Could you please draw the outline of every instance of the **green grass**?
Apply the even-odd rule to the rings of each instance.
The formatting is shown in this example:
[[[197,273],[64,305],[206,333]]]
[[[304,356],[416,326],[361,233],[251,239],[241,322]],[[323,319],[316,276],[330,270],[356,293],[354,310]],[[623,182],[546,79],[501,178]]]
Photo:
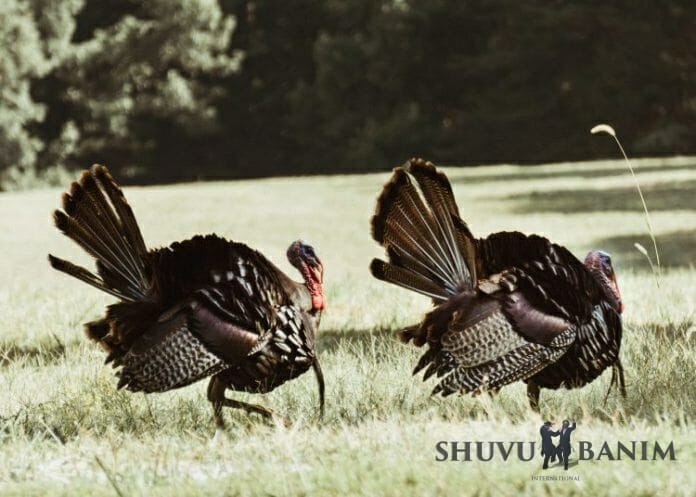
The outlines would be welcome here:
[[[47,252],[84,262],[88,259],[51,227],[50,211],[59,205],[59,189],[0,194],[0,482],[0,495],[245,495],[653,495],[691,495],[696,485],[694,436],[696,368],[696,164],[688,159],[634,161],[650,209],[664,268],[659,291],[645,259],[632,246],[637,241],[649,248],[642,211],[631,178],[620,161],[526,167],[502,166],[474,169],[448,169],[461,212],[476,234],[515,229],[542,234],[569,247],[580,258],[592,247],[612,250],[626,307],[622,353],[628,390],[625,401],[614,391],[604,403],[610,372],[580,391],[542,391],[542,415],[528,410],[523,383],[506,387],[498,396],[430,398],[431,387],[409,374],[421,351],[394,339],[396,330],[419,319],[429,307],[427,299],[373,280],[367,269],[370,259],[382,253],[369,236],[369,221],[377,194],[389,174],[277,179],[126,189],[149,246],[158,246],[199,233],[213,232],[255,246],[292,275],[284,256],[288,243],[301,236],[314,244],[324,262],[328,308],[322,323],[319,351],[327,382],[326,419],[318,421],[315,380],[310,373],[265,396],[231,395],[268,405],[292,420],[291,426],[274,426],[239,412],[227,411],[228,436],[211,445],[214,428],[204,382],[178,391],[148,396],[117,392],[111,369],[103,365],[103,353],[84,338],[80,323],[98,317],[111,298],[49,269]],[[578,418],[577,440],[675,440],[677,462],[583,462],[568,471],[582,480],[562,482],[534,481],[542,462],[473,463],[435,462],[435,444],[441,440],[536,440],[538,424],[545,418],[556,419]],[[562,474],[557,468],[543,474]]]

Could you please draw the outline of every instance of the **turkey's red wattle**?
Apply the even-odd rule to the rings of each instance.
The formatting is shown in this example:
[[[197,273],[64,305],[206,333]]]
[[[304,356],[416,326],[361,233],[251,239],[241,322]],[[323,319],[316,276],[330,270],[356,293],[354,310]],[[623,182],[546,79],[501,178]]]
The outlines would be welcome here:
[[[325,303],[323,294],[323,290],[320,284],[318,286],[318,293],[312,293],[312,306],[313,310],[323,310],[325,306]]]
[[[312,302],[312,310],[316,311],[325,309],[325,301],[324,297],[321,273],[311,268],[307,264],[303,264],[302,273],[307,287],[310,293]]]

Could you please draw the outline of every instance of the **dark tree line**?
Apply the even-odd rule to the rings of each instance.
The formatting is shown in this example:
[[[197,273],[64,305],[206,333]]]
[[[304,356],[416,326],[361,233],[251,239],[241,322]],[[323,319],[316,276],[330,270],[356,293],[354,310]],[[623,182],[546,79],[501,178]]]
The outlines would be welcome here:
[[[49,170],[54,167],[76,168],[102,161],[138,182],[319,172],[381,170],[417,154],[445,163],[534,162],[594,158],[615,155],[610,142],[590,138],[587,130],[598,122],[612,122],[635,156],[696,153],[696,4],[688,0],[665,2],[583,1],[308,0],[285,2],[254,0],[5,0],[0,5],[0,166],[5,178]]]

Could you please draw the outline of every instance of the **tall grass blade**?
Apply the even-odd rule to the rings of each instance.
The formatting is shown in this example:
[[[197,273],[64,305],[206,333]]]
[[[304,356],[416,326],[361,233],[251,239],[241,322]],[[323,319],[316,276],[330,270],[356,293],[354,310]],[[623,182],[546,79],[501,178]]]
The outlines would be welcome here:
[[[621,143],[616,134],[614,128],[606,124],[600,124],[595,126],[590,130],[591,134],[605,133],[613,137],[625,161],[632,176],[644,210],[646,223],[654,248],[656,265],[654,267],[649,256],[648,258],[651,268],[656,276],[656,283],[659,288],[659,280],[658,276],[661,276],[661,266],[658,248],[648,208],[643,195],[641,187],[630,161]],[[647,256],[647,252],[641,244],[636,244],[636,248]],[[644,252],[640,250],[639,246],[643,248]]]

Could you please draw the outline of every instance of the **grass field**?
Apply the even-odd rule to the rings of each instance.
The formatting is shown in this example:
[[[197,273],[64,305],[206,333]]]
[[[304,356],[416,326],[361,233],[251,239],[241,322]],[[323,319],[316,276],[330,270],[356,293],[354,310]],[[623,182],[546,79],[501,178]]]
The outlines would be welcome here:
[[[328,302],[318,346],[327,382],[327,413],[318,421],[316,385],[311,373],[265,396],[233,395],[272,407],[293,422],[288,426],[275,426],[237,411],[227,411],[228,436],[211,444],[214,428],[204,382],[170,393],[148,396],[116,392],[116,381],[100,350],[84,338],[80,323],[98,317],[111,298],[49,269],[47,252],[86,262],[86,258],[51,226],[51,210],[59,205],[59,189],[0,194],[0,495],[229,495],[371,495],[684,495],[696,493],[696,430],[693,424],[696,410],[696,159],[635,161],[661,250],[662,274],[657,281],[634,242],[651,249],[638,196],[621,161],[527,167],[503,166],[472,169],[448,169],[462,214],[476,234],[515,229],[542,234],[569,247],[580,258],[592,247],[612,251],[626,307],[622,353],[628,390],[625,401],[614,391],[604,403],[610,372],[580,391],[542,391],[540,416],[527,408],[523,383],[506,387],[498,396],[430,398],[431,385],[410,376],[420,351],[393,338],[399,328],[416,320],[430,307],[426,299],[371,279],[367,266],[381,251],[370,238],[368,222],[378,193],[389,174],[276,179],[126,189],[148,244],[153,247],[210,231],[254,246],[291,273],[284,256],[288,243],[300,236],[312,242],[323,261]],[[533,475],[562,475],[560,468],[542,472],[540,457],[531,462],[435,462],[435,444],[441,440],[537,440],[539,424],[546,418],[558,421],[568,416],[579,420],[574,440],[674,440],[677,461],[583,461],[568,471],[580,481],[537,481]]]

